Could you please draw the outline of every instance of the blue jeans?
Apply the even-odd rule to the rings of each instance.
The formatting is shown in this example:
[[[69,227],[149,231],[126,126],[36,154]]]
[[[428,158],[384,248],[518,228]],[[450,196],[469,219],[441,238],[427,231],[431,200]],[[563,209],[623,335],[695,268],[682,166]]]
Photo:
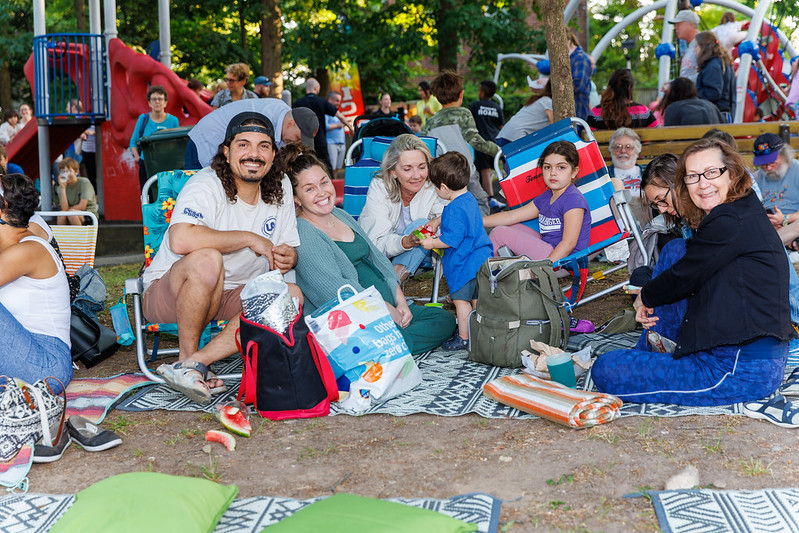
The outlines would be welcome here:
[[[66,388],[72,377],[73,371],[71,354],[69,346],[60,339],[47,335],[32,333],[23,327],[19,321],[0,303],[0,369],[0,374],[22,379],[30,383],[52,376],[60,380]],[[56,394],[61,390],[56,381],[48,381]]]
[[[420,246],[417,246],[400,254],[391,259],[392,265],[403,265],[413,276],[418,268],[424,264],[431,264],[431,251],[425,249]],[[408,235],[416,229],[428,222],[428,219],[418,219],[411,222],[403,231],[403,236]]]
[[[686,405],[721,405],[761,399],[773,393],[782,382],[789,344],[773,338],[762,338],[748,344],[737,346],[723,346],[693,353],[674,359],[672,355],[654,352],[646,345],[646,330],[633,350],[614,350],[598,357],[591,369],[592,379],[599,390],[620,397],[623,401],[641,403],[666,403]],[[676,341],[687,305],[686,299],[655,308],[655,315],[660,318],[653,330],[664,336]],[[685,254],[685,241],[679,239],[670,242],[664,247],[653,274],[654,278],[677,261]]]

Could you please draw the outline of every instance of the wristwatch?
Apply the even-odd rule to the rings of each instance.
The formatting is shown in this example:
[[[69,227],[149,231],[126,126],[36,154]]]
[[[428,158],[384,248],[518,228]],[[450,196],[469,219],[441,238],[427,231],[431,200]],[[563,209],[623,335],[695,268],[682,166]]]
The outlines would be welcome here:
[[[784,227],[788,225],[789,224],[788,217],[786,216],[784,216],[784,218],[782,222],[782,227]]]

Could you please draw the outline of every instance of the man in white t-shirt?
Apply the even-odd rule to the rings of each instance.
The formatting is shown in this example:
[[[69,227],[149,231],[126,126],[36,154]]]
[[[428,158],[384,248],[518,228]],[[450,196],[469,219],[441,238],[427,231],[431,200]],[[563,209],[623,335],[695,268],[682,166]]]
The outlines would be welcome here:
[[[236,352],[235,335],[241,311],[240,292],[245,284],[258,275],[275,268],[286,274],[296,265],[298,240],[291,184],[273,164],[276,153],[274,127],[262,113],[247,111],[234,116],[227,126],[225,138],[211,164],[189,179],[177,197],[170,224],[158,253],[144,274],[143,312],[150,322],[178,323],[180,360],[172,365],[162,364],[156,372],[171,386],[198,403],[209,403],[213,392],[225,385],[207,370],[211,363]],[[198,351],[201,332],[210,320],[230,320],[229,324],[214,340]],[[291,294],[301,299],[301,292],[293,285]]]

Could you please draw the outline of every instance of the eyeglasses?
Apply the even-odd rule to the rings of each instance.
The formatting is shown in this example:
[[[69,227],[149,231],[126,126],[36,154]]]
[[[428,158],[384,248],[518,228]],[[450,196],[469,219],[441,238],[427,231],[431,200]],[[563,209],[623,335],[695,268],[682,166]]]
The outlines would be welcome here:
[[[719,177],[728,170],[728,167],[723,167],[719,168],[708,168],[704,173],[686,174],[683,178],[683,182],[687,185],[698,183],[701,177],[703,177],[707,180],[711,180],[715,179]]]
[[[150,99],[151,102],[159,102],[167,100],[162,96],[152,96]]]
[[[239,79],[237,78],[227,78],[225,79],[226,83],[234,83],[242,80]]]
[[[624,144],[626,145],[619,144],[615,144],[611,146],[611,150],[615,152],[619,152],[623,150],[627,151],[631,151],[636,147],[632,144]]]
[[[671,188],[670,190],[663,194],[663,195],[660,199],[656,199],[651,202],[651,206],[652,205],[656,207],[669,208],[670,204],[666,201],[666,198],[672,193]]]

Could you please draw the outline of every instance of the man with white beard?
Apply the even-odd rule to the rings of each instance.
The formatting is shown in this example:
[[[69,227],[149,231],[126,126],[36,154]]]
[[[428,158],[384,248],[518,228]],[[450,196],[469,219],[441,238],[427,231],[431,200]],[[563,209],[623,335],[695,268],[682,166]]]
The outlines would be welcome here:
[[[609,145],[612,163],[608,168],[609,175],[614,182],[614,186],[618,191],[622,187],[630,191],[631,197],[629,204],[634,215],[643,228],[646,224],[646,218],[641,207],[640,192],[641,177],[644,167],[636,163],[642,148],[640,138],[631,128],[621,127],[616,130],[610,138]]]
[[[799,164],[794,157],[794,150],[777,135],[770,133],[764,133],[757,138],[754,145],[754,165],[760,168],[757,173],[757,182],[762,192],[764,207],[768,210],[773,210],[768,215],[771,222],[778,229],[795,221],[799,220]]]

